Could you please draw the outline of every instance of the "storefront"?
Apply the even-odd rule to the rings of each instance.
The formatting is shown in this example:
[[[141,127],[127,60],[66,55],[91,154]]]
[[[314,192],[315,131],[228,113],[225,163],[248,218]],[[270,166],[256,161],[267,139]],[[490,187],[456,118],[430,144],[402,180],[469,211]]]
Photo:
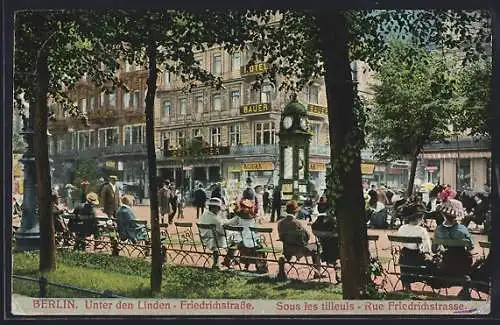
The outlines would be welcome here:
[[[322,191],[327,188],[326,187],[326,163],[325,161],[315,160],[310,160],[309,165],[310,180],[318,191]]]
[[[241,169],[243,178],[245,179],[249,176],[253,181],[254,186],[259,185],[277,184],[277,177],[274,167],[274,163],[271,161],[255,161],[253,162],[247,162],[241,163]]]

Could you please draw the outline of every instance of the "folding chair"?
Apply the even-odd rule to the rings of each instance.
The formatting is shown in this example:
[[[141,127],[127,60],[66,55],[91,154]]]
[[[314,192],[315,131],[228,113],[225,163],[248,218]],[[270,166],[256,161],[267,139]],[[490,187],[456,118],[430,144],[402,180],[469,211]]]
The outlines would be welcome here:
[[[212,224],[203,224],[197,223],[197,226],[199,234],[201,246],[202,248],[202,252],[196,252],[200,254],[200,258],[196,262],[197,265],[201,257],[204,257],[204,261],[203,266],[204,268],[209,262],[209,257],[212,256],[213,258],[213,263],[212,268],[218,268],[218,259],[221,254],[221,246],[217,239],[216,225]],[[215,248],[213,249],[209,248],[205,243],[205,240],[210,240],[208,239],[213,239],[215,244]],[[208,231],[203,235],[202,230]],[[206,236],[210,233],[211,235]]]
[[[243,233],[243,227],[239,226],[223,225],[227,245],[226,250],[226,254],[224,262],[225,265],[230,268],[233,264],[237,264],[241,270],[241,264],[239,263],[239,259],[238,254],[242,252],[239,251],[239,244],[242,240],[243,236],[242,231]],[[237,242],[235,239],[235,237],[240,239]],[[232,256],[228,255],[232,254]]]
[[[195,237],[193,230],[193,222],[174,222],[174,224],[179,242],[180,249],[187,254],[183,256],[180,262],[181,264],[189,255],[190,261],[196,265],[199,261],[204,255],[203,245],[202,241]],[[196,261],[191,254],[195,254],[200,255]],[[200,247],[202,248],[200,251]]]

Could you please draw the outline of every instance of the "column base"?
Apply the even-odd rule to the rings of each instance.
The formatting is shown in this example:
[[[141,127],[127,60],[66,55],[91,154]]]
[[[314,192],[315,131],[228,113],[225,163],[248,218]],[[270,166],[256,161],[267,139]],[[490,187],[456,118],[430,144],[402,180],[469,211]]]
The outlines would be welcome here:
[[[24,230],[24,231],[20,229],[15,235],[15,251],[19,252],[20,251],[30,251],[39,250],[40,244],[40,235],[39,230],[37,226],[28,230]]]

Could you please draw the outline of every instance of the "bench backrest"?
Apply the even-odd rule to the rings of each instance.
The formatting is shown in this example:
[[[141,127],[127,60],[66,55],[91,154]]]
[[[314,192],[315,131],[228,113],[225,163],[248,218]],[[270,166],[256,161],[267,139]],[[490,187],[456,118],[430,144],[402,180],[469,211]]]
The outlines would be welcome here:
[[[248,227],[251,232],[253,241],[255,246],[261,245],[262,246],[267,247],[271,247],[272,250],[275,251],[274,242],[272,236],[273,232],[273,228],[255,227]]]
[[[399,236],[392,235],[388,235],[388,238],[391,243],[406,243],[421,244],[422,242],[422,238],[420,237]]]
[[[471,244],[470,243],[468,240],[464,239],[449,239],[433,238],[433,244],[438,245],[442,245],[448,247],[467,247]]]
[[[216,225],[214,224],[206,224],[196,223],[197,227],[199,236],[200,238],[204,252],[207,248],[204,241],[203,240],[203,235],[202,230],[206,230],[210,232],[211,233],[211,237],[214,241],[215,242],[216,250],[219,251],[221,247],[220,243],[219,243],[217,234],[216,229]]]

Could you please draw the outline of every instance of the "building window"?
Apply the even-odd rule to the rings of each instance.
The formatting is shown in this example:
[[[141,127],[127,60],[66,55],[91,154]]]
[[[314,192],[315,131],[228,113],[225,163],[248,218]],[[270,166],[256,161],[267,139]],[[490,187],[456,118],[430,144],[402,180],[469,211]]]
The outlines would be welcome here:
[[[56,152],[59,153],[63,152],[66,148],[65,143],[65,139],[63,138],[58,138],[56,144]]]
[[[111,108],[115,108],[116,106],[116,93],[110,93],[109,96],[109,105]]]
[[[261,91],[261,103],[269,103],[271,102],[272,86],[270,85],[263,85]]]
[[[229,142],[230,146],[235,146],[241,143],[240,134],[240,125],[238,124],[234,124],[229,126]]]
[[[145,143],[144,142],[145,136],[145,125],[142,124],[140,125],[125,126],[124,129],[124,145],[141,144]]]
[[[212,127],[211,129],[210,146],[213,147],[219,146],[221,141],[221,132],[220,127]]]
[[[179,147],[183,147],[185,143],[185,136],[184,131],[178,131],[177,134],[177,146]]]
[[[128,108],[130,105],[130,93],[128,92],[123,92],[122,99],[122,104],[124,108]]]
[[[212,99],[213,101],[213,110],[216,111],[221,111],[221,96],[219,95],[213,95]]]
[[[466,190],[470,189],[471,185],[470,163],[471,163],[470,159],[460,159],[459,162],[459,173],[458,177],[459,185],[458,190]]]
[[[221,62],[221,55],[219,54],[220,55],[215,55],[213,56],[212,65],[212,72],[214,75],[218,75],[221,74],[222,69]]]
[[[258,145],[264,145],[275,144],[275,123],[273,122],[264,122],[262,123],[256,123],[255,126],[255,144]]]
[[[93,148],[96,146],[95,131],[91,130],[87,130],[83,131],[78,131],[77,134],[78,141],[77,139],[78,146],[77,150],[85,150],[89,148]]]
[[[163,102],[162,117],[166,117],[170,115],[171,113],[171,102],[169,101],[165,101]]]
[[[53,155],[55,154],[54,149],[55,148],[54,141],[51,141],[53,140],[49,138],[48,140],[49,150],[49,155]]]
[[[234,109],[239,108],[240,104],[240,91],[232,91],[230,95],[231,103],[231,108]]]
[[[95,98],[93,95],[91,98],[90,96],[89,108],[90,110],[94,110],[95,108]]]
[[[196,99],[196,112],[198,113],[202,113],[204,110],[204,101],[203,96],[197,96]]]
[[[186,115],[187,113],[187,99],[185,98],[179,100],[180,111],[180,115]]]
[[[171,134],[170,132],[162,132],[161,135],[161,145],[163,149],[167,150],[170,148],[170,144]]]
[[[164,80],[164,86],[166,87],[170,86],[171,82],[171,80],[170,71],[169,71],[165,69],[163,74]]]
[[[103,92],[101,92],[100,97],[100,107],[105,107],[105,97],[107,95]]]
[[[241,54],[240,52],[236,52],[232,54],[231,59],[231,67],[232,71],[240,71],[241,63]]]
[[[319,88],[315,86],[309,86],[308,93],[308,102],[314,104],[318,104],[319,102]]]
[[[134,107],[141,107],[140,102],[141,104],[141,91],[136,91],[131,94],[131,106]]]
[[[80,108],[82,112],[82,113],[86,113],[87,111],[87,100],[86,98],[82,98],[80,101]]]
[[[110,128],[102,128],[98,130],[98,146],[102,148],[102,147],[106,147],[116,145],[120,144],[119,143],[119,131],[118,127],[114,127]]]
[[[310,125],[310,129],[313,134],[311,141],[312,144],[319,144],[320,142],[320,136],[321,128],[321,124],[315,123],[311,123]]]
[[[192,137],[194,138],[202,136],[201,131],[199,128],[195,128],[193,129],[192,130]]]

